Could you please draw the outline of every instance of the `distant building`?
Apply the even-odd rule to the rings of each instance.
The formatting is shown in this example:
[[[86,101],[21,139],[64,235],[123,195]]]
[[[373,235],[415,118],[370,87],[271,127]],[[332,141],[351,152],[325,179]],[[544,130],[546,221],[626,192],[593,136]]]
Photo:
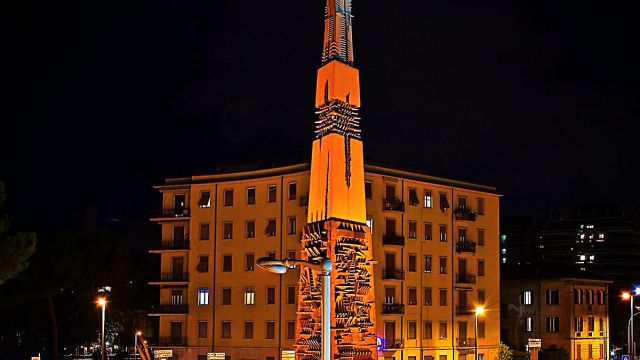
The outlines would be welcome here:
[[[532,278],[528,279],[503,279],[501,286],[501,340],[514,349],[525,352],[529,339],[541,339],[542,350],[561,349],[567,352],[570,360],[607,360],[609,352],[609,315],[607,298],[609,281],[574,278]]]

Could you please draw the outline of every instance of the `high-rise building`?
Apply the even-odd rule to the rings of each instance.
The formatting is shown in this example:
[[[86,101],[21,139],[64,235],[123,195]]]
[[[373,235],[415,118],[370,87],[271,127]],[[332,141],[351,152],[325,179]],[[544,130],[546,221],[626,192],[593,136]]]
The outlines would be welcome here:
[[[163,195],[163,211],[152,219],[162,226],[162,243],[151,252],[161,255],[161,275],[151,283],[160,287],[160,304],[150,315],[156,322],[158,336],[150,342],[158,349],[170,349],[174,359],[204,359],[209,352],[224,353],[228,359],[272,360],[290,357],[295,349],[297,359],[320,359],[320,346],[318,273],[304,268],[277,275],[255,268],[259,257],[310,259],[330,258],[334,266],[331,275],[331,358],[362,360],[381,357],[397,360],[455,360],[473,356],[477,347],[478,359],[495,358],[499,341],[499,198],[494,188],[397,169],[364,164],[358,114],[360,104],[358,72],[354,67],[350,0],[340,2],[327,1],[322,67],[317,71],[316,106],[318,117],[311,163],[276,168],[229,172],[168,180],[156,187]],[[475,315],[476,305],[485,308],[484,315]]]

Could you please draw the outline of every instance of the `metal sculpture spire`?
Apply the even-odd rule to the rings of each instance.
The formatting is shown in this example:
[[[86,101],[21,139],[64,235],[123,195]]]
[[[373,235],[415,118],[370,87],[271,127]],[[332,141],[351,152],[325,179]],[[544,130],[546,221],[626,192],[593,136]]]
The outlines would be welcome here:
[[[327,0],[327,4],[325,10],[325,29],[324,46],[322,60],[323,65],[332,60],[337,60],[349,65],[353,64],[352,20],[351,9],[351,0]]]

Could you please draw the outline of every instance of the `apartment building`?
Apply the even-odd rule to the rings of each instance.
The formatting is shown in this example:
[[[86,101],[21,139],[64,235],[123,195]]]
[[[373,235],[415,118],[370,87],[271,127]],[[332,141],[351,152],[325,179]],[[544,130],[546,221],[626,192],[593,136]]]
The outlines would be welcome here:
[[[511,279],[503,280],[501,293],[502,337],[503,341],[516,350],[525,350],[529,339],[541,339],[542,351],[550,349],[565,350],[570,360],[608,359],[609,349],[609,317],[607,300],[609,281],[574,278],[531,278],[527,279]]]

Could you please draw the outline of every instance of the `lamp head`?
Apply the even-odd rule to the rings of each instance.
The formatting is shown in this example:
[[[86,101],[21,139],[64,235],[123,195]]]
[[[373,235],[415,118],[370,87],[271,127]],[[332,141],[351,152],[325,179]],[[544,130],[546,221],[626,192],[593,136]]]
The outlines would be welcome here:
[[[136,334],[137,336],[141,336],[142,334],[142,332],[141,331],[137,331]]]
[[[98,298],[97,300],[97,304],[104,307],[105,306],[107,301],[106,302],[106,298]]]
[[[484,314],[485,310],[484,307],[480,306],[476,306],[475,311],[475,313],[476,315],[480,315]]]
[[[636,295],[640,295],[640,287],[636,287],[634,290],[634,294]]]
[[[283,274],[287,272],[287,268],[282,260],[278,260],[268,257],[260,257],[256,262],[257,266],[267,271],[278,274]]]
[[[631,294],[628,292],[623,292],[621,295],[622,299],[625,300],[629,300],[631,298]]]

